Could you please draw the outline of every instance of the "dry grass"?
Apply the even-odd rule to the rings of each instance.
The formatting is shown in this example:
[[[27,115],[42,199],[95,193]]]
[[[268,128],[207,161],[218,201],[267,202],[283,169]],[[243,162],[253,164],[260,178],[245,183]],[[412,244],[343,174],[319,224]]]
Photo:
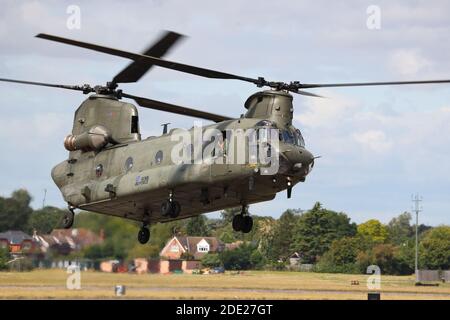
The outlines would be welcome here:
[[[153,274],[138,275],[132,274],[112,274],[88,271],[81,273],[81,290],[67,290],[65,286],[68,274],[61,270],[38,270],[30,272],[16,273],[0,272],[0,298],[7,299],[27,298],[32,299],[89,299],[98,298],[102,299],[115,298],[113,287],[117,284],[125,285],[127,289],[126,298],[162,299],[367,299],[366,275],[323,274],[313,273],[283,272],[262,272],[252,271],[237,275],[228,274],[218,275],[198,275],[176,274],[167,275]],[[438,287],[414,287],[414,279],[410,276],[382,276],[382,299],[450,299],[450,284],[442,284]],[[351,280],[358,280],[361,285],[355,286],[351,285]]]

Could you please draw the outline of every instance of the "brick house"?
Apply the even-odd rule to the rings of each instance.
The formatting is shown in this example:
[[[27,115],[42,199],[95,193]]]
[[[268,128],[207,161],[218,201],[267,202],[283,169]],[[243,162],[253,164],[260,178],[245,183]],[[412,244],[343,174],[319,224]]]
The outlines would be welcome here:
[[[164,273],[180,270],[187,273],[191,273],[192,271],[201,267],[201,259],[208,253],[215,253],[223,251],[225,247],[216,237],[193,237],[187,236],[183,237],[175,236],[167,242],[166,246],[161,250],[160,255],[161,261],[150,263],[149,269],[154,272],[157,271]]]
[[[102,234],[99,235],[87,229],[82,228],[74,229],[55,229],[48,235],[39,235],[35,233],[33,236],[33,240],[37,243],[42,253],[47,253],[51,251],[61,255],[67,255],[75,251],[79,251],[86,247],[97,244],[101,244],[104,240]]]
[[[7,248],[12,254],[31,253],[35,250],[36,247],[32,237],[22,231],[12,230],[0,233],[0,248]]]

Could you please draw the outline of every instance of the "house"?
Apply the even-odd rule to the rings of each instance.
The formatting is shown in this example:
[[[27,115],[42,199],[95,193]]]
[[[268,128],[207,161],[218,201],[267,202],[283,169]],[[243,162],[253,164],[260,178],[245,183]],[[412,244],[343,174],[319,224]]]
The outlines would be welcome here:
[[[186,258],[190,260],[201,260],[202,257],[208,253],[214,253],[219,252],[224,250],[224,246],[217,238],[213,237],[189,237],[191,236],[179,237],[176,236],[171,239],[167,243],[160,253],[160,257],[170,260],[174,260]]]
[[[300,264],[301,258],[300,254],[297,252],[295,252],[289,256],[289,263],[291,267],[296,266],[298,266]]]
[[[166,273],[181,270],[184,272],[191,273],[192,271],[201,267],[200,259],[208,253],[215,253],[223,251],[225,247],[216,237],[193,237],[187,236],[183,237],[175,236],[167,242],[166,246],[161,250],[160,255],[161,259],[156,267],[155,262],[151,263],[151,270],[159,270],[160,273]]]
[[[234,250],[238,248],[242,245],[244,244],[244,242],[240,240],[230,243],[226,243],[225,246],[225,250]]]
[[[73,229],[55,229],[48,235],[39,235],[35,233],[33,236],[33,240],[37,243],[42,253],[47,253],[51,251],[55,252],[61,255],[67,255],[74,251],[79,251],[86,247],[102,243],[104,239],[103,240],[102,234],[99,235],[87,229],[81,228],[77,228]]]
[[[4,232],[0,233],[0,248],[6,248],[13,254],[27,253],[31,253],[35,250],[35,245],[32,237],[22,231],[11,230]]]

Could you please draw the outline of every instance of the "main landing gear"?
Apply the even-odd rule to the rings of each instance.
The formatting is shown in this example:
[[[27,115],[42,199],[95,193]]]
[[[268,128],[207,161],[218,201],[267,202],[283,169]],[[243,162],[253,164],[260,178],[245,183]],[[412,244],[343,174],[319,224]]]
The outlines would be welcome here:
[[[74,208],[71,206],[69,206],[68,209],[69,210],[65,212],[62,220],[62,224],[63,228],[68,229],[69,229],[73,226],[74,220]]]
[[[248,233],[252,230],[253,224],[253,218],[248,214],[247,207],[243,206],[240,214],[235,215],[232,222],[232,226],[234,231],[240,231],[244,233]]]
[[[179,216],[181,208],[179,202],[173,200],[173,193],[174,192],[170,191],[169,196],[169,198],[162,203],[161,208],[161,215],[164,217],[176,218]]]
[[[149,241],[150,237],[150,231],[145,223],[141,228],[138,233],[138,239],[139,243],[144,244],[145,244]]]

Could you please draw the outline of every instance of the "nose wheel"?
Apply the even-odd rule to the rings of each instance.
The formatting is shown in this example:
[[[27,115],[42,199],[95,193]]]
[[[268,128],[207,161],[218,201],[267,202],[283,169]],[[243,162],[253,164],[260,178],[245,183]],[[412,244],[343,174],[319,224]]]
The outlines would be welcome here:
[[[138,239],[139,243],[144,244],[145,244],[149,241],[150,237],[150,231],[147,226],[143,226],[139,231],[138,234]]]
[[[68,229],[69,229],[73,226],[74,220],[74,211],[72,207],[70,206],[69,205],[68,211],[65,212],[62,220],[62,224],[63,228]]]
[[[253,224],[253,218],[248,214],[247,207],[243,206],[241,213],[234,216],[232,223],[233,230],[239,232],[248,233],[252,230]]]

